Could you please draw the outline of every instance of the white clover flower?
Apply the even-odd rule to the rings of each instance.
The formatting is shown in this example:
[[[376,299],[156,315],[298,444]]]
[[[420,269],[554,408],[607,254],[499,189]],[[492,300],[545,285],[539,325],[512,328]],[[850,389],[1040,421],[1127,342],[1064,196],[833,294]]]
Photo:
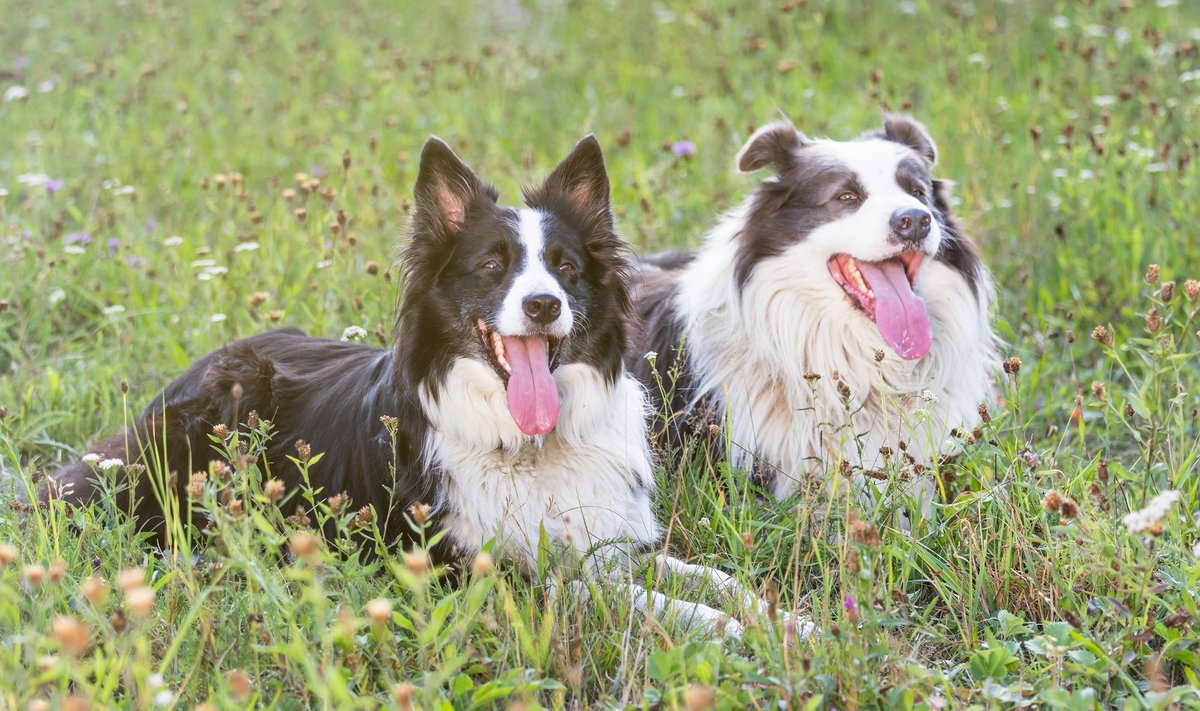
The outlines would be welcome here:
[[[123,466],[124,462],[118,458],[108,458],[110,459],[105,459],[99,462],[100,463],[96,467],[102,471],[108,472]]]
[[[96,453],[87,453],[81,458],[84,463],[89,464],[95,464],[101,461],[101,456]]]
[[[367,331],[355,324],[344,329],[341,340],[345,342],[351,342],[355,343],[360,342],[367,336]]]
[[[234,247],[234,253],[242,253],[254,251],[259,249],[259,243],[251,241],[249,242],[240,243]]]
[[[1180,498],[1182,493],[1178,490],[1169,490],[1156,495],[1142,510],[1132,511],[1123,517],[1122,521],[1130,533],[1139,533],[1152,528],[1157,525]]]
[[[39,187],[44,185],[51,180],[50,176],[42,173],[29,173],[17,175],[17,182],[28,187]]]
[[[163,240],[163,245],[166,247],[175,247],[183,244],[184,240],[181,236],[173,235],[168,237]]]

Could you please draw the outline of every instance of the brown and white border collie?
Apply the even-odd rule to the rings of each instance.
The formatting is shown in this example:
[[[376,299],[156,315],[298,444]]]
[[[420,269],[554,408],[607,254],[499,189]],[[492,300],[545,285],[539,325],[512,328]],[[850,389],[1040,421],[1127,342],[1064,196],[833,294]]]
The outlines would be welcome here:
[[[751,136],[736,158],[740,172],[771,171],[744,202],[719,222],[698,250],[646,257],[635,301],[645,330],[627,361],[652,392],[668,392],[675,435],[702,408],[724,425],[729,457],[779,497],[788,497],[806,477],[824,478],[843,463],[862,468],[882,467],[888,452],[927,464],[944,448],[953,428],[971,429],[979,422],[978,408],[990,395],[998,359],[990,318],[992,284],[975,247],[951,212],[948,183],[932,177],[938,149],[923,126],[907,117],[888,116],[882,128],[847,141],[808,138],[786,122],[767,125]]]

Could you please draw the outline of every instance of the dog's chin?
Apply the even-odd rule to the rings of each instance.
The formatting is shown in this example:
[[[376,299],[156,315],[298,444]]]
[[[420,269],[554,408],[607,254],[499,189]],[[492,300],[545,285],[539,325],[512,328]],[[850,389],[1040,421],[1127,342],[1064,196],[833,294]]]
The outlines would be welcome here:
[[[931,327],[924,301],[914,290],[926,253],[919,251],[901,251],[886,259],[875,261],[860,260],[846,253],[836,254],[826,262],[832,279],[839,286],[855,309],[874,323],[884,341],[904,360],[918,360],[929,351],[932,341]]]

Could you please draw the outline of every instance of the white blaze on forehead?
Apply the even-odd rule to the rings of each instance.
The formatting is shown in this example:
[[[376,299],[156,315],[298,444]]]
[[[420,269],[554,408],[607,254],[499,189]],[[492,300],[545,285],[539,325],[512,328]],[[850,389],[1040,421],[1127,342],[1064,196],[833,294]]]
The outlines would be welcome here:
[[[570,331],[573,324],[573,315],[569,307],[567,296],[561,285],[551,274],[545,262],[545,236],[542,212],[531,209],[516,210],[516,229],[522,254],[513,262],[516,272],[503,301],[496,321],[497,329],[502,335],[520,335],[543,330],[556,337],[565,337]],[[560,315],[555,321],[545,326],[540,326],[531,322],[524,313],[523,302],[526,297],[547,294],[557,297],[562,303]]]
[[[900,248],[891,237],[890,219],[897,210],[908,208],[930,209],[925,204],[897,182],[897,170],[903,159],[921,160],[911,149],[889,140],[867,139],[847,142],[820,140],[812,147],[825,156],[842,164],[855,174],[858,184],[864,192],[862,204],[852,213],[815,229],[806,240],[810,246],[819,247],[830,256],[839,253],[846,253],[858,259],[869,261],[883,260],[895,255]],[[935,254],[940,244],[941,232],[935,220],[921,248],[927,253]]]

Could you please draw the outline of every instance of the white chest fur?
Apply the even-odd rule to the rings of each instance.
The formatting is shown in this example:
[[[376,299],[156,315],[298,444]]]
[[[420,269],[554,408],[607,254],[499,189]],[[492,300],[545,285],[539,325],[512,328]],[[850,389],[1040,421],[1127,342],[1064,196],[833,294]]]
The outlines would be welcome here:
[[[655,543],[660,533],[650,506],[654,483],[645,429],[646,399],[643,388],[627,374],[610,386],[598,371],[586,365],[567,364],[554,371],[560,398],[560,419],[549,435],[534,438],[520,432],[508,411],[505,390],[490,368],[474,359],[457,359],[436,398],[426,390],[421,391],[422,404],[432,425],[424,450],[427,467],[439,480],[438,514],[450,540],[469,555],[495,536],[498,552],[529,566],[534,565],[542,529],[549,541],[585,552],[602,543],[617,543],[603,555],[626,552],[632,543]]]
[[[794,491],[800,479],[840,460],[873,468],[881,462],[880,446],[896,451],[901,440],[920,463],[943,451],[951,428],[972,428],[978,421],[977,406],[988,399],[997,358],[993,336],[987,322],[991,284],[982,278],[978,299],[958,272],[933,260],[927,260],[917,286],[928,307],[934,335],[931,351],[919,361],[904,361],[886,346],[873,323],[852,308],[828,274],[823,258],[807,253],[803,242],[759,265],[740,291],[734,282],[733,267],[740,216],[736,213],[716,230],[683,277],[676,305],[687,330],[687,356],[699,379],[699,392],[714,400],[731,426],[732,460],[746,468],[757,455],[774,468],[773,492],[782,498]],[[834,373],[849,390],[849,403],[844,402]]]

